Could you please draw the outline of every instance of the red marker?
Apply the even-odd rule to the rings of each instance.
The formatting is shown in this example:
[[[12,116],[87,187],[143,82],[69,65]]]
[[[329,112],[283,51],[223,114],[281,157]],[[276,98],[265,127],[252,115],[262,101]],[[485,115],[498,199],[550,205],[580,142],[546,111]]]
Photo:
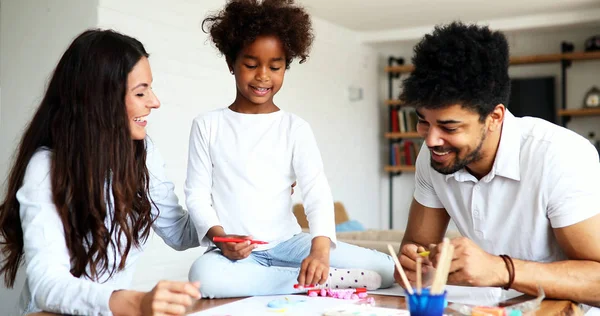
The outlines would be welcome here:
[[[256,240],[239,238],[223,237],[213,237],[213,242],[228,242],[241,243],[250,241],[251,244],[268,244],[268,242],[260,241]]]
[[[294,284],[293,288],[294,287],[296,289],[308,289],[313,288],[318,286],[318,284],[312,285],[306,285]]]

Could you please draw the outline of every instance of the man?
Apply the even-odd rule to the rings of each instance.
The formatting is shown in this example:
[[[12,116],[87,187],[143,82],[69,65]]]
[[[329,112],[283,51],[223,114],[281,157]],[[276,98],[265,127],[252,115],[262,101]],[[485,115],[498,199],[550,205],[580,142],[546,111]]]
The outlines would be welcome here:
[[[425,261],[424,273],[437,266],[442,239],[451,218],[463,236],[449,241],[455,248],[447,284],[475,286],[512,288],[520,292],[536,295],[538,283],[550,298],[568,299],[596,306],[600,305],[600,194],[600,166],[598,154],[586,139],[569,130],[537,118],[516,118],[506,109],[510,93],[508,45],[504,36],[485,27],[453,23],[436,29],[416,46],[413,61],[416,70],[405,80],[401,100],[416,108],[419,118],[417,131],[426,140],[416,163],[416,187],[399,259],[411,282],[416,280],[416,263],[418,246],[432,251]]]

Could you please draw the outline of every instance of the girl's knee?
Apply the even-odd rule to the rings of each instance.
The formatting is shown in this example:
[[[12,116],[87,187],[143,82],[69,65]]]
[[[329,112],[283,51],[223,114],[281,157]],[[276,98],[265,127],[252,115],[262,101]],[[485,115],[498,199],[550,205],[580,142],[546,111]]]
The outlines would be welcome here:
[[[188,278],[190,282],[200,281],[201,283],[205,278],[204,273],[207,272],[208,268],[209,268],[207,262],[206,257],[205,259],[203,255],[196,260],[194,262],[190,268],[188,275]]]
[[[395,282],[394,276],[395,266],[391,257],[387,256],[386,260],[382,260],[382,265],[380,268],[380,272],[382,279],[382,281],[381,288],[388,288],[392,286]]]
[[[188,275],[189,281],[193,282],[198,280],[200,283],[200,291],[203,298],[220,298],[231,297],[231,289],[232,285],[228,278],[228,274],[225,270],[226,262],[222,262],[218,257],[204,255],[199,258],[193,263]]]
[[[395,284],[395,280],[393,276],[393,272],[391,275],[387,273],[383,274],[385,275],[381,275],[382,279],[381,286],[381,288],[388,288]]]

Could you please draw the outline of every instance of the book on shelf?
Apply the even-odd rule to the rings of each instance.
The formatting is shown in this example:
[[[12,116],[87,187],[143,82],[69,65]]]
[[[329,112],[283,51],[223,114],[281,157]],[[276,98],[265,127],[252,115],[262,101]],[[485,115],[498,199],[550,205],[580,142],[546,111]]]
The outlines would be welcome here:
[[[394,143],[391,145],[390,152],[390,164],[393,166],[405,165],[410,166],[415,165],[417,157],[424,141],[420,139],[407,139],[400,142]]]
[[[414,108],[399,108],[390,110],[391,120],[390,132],[398,132],[402,133],[411,132],[416,132],[416,127],[418,119]]]

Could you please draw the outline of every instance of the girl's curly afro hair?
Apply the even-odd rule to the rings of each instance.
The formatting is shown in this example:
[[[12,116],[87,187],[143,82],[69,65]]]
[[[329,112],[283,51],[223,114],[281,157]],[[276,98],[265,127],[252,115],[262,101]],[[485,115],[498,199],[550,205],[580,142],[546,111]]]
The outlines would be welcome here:
[[[508,44],[503,34],[497,31],[493,32],[488,28],[474,25],[466,25],[459,22],[454,22],[445,26],[437,26],[432,34],[428,34],[415,47],[412,62],[416,68],[409,77],[403,81],[403,91],[399,98],[408,105],[432,109],[443,108],[454,104],[458,104],[479,114],[482,121],[489,115],[498,104],[502,104],[506,106],[510,96],[510,80],[508,75],[509,55]]]
[[[294,0],[229,0],[225,7],[220,11],[205,18],[202,24],[203,31],[209,33],[212,40],[219,51],[223,54],[230,65],[234,63],[240,51],[247,45],[251,43],[259,36],[276,36],[281,40],[286,56],[286,69],[290,65],[293,59],[300,58],[300,63],[306,61],[314,37],[310,17],[303,8],[294,4]]]

